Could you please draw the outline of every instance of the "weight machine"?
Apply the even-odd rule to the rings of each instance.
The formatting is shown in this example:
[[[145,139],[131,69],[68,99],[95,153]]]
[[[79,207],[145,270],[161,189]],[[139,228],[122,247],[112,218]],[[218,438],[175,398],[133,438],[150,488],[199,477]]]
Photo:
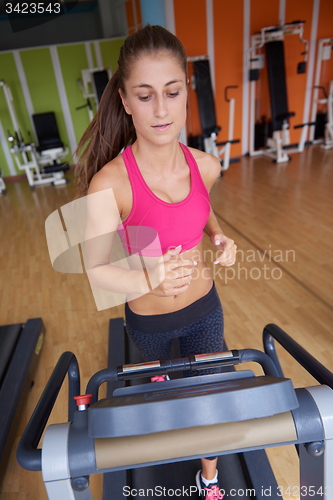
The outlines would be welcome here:
[[[90,100],[93,99],[95,109],[97,110],[99,105],[100,100],[103,92],[108,82],[112,76],[111,68],[107,67],[108,68],[99,68],[85,69],[81,70],[81,79],[77,80],[78,85],[86,102],[87,103],[76,108],[76,110],[87,108],[90,121],[93,119],[94,113],[92,104]]]
[[[308,129],[312,122],[294,126],[295,130],[301,127],[302,131],[297,148],[290,148],[289,119],[296,114],[289,111],[287,93],[283,40],[286,35],[298,35],[300,42],[305,45],[305,49],[302,53],[304,60],[298,63],[297,73],[305,73],[308,53],[308,41],[303,39],[304,22],[297,21],[281,26],[273,26],[262,28],[260,33],[251,36],[251,46],[249,50],[250,111],[250,139],[249,156],[263,155],[267,156],[277,163],[287,162],[291,159],[286,152],[291,153],[300,152],[304,150]],[[266,55],[269,83],[271,110],[271,126],[272,130],[268,130],[268,125],[265,133],[264,150],[255,150],[256,103],[256,85],[259,79],[259,74],[265,63],[264,55],[260,50],[266,46]]]
[[[313,94],[311,120],[314,124],[310,128],[310,140],[313,141],[323,137],[323,146],[325,149],[329,149],[333,147],[333,79],[330,80],[328,86],[328,92],[325,86],[325,82],[321,83],[321,79],[323,78],[324,64],[331,59],[333,46],[333,38],[327,38],[319,40],[318,44],[316,70],[315,73]],[[326,105],[326,112],[321,111],[322,105]],[[323,94],[320,98],[320,91]]]
[[[65,148],[60,138],[55,116],[54,112],[47,112],[32,115],[38,141],[38,147],[36,148],[38,153],[38,160],[41,165],[61,166],[60,160],[67,156],[68,152],[68,148]]]
[[[221,128],[217,124],[214,96],[211,79],[209,60],[208,56],[197,56],[195,57],[189,57],[186,61],[193,63],[194,73],[191,81],[192,87],[196,92],[197,96],[202,134],[202,150],[217,157],[221,164],[221,170],[225,171],[229,168],[231,148],[232,144],[239,143],[241,140],[233,138],[234,128],[235,102],[235,98],[229,98],[229,91],[238,87],[233,85],[225,87],[225,99],[229,104],[229,116],[228,141],[217,142],[217,136]],[[188,143],[191,144],[191,136]]]
[[[64,172],[69,169],[68,165],[61,165],[59,160],[68,154],[68,149],[63,149],[58,142],[55,148],[46,146],[38,151],[34,143],[25,143],[21,131],[13,103],[13,99],[10,88],[4,80],[0,80],[0,85],[3,89],[12,124],[14,130],[14,134],[8,133],[8,139],[11,144],[10,150],[14,157],[17,168],[22,171],[25,171],[31,190],[37,185],[51,183],[54,185],[65,184]],[[34,121],[42,115],[33,115]],[[44,121],[44,130],[47,125]],[[54,113],[47,113],[48,116]]]

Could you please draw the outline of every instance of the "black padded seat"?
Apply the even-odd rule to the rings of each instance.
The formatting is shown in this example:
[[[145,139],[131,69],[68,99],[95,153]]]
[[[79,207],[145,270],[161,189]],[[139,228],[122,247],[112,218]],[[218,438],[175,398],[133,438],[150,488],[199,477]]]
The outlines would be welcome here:
[[[40,152],[47,150],[58,148],[65,148],[60,138],[59,132],[54,112],[45,112],[47,113],[34,114],[33,119],[38,139],[39,147],[36,149]]]

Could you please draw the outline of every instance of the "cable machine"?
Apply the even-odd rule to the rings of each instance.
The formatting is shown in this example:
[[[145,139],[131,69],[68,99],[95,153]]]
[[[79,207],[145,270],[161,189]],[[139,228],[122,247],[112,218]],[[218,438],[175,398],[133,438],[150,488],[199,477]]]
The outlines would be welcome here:
[[[108,82],[112,76],[111,68],[107,67],[108,68],[97,68],[85,69],[81,70],[81,78],[76,81],[78,85],[86,102],[87,103],[76,108],[76,110],[87,108],[90,122],[93,118],[94,114],[94,108],[97,110],[99,105],[100,100],[103,92]],[[93,101],[94,107],[93,106],[91,102],[91,98]]]
[[[300,42],[306,46],[302,53],[304,61],[298,62],[297,73],[305,73],[308,53],[308,41],[303,39],[304,22],[296,21],[282,26],[273,26],[262,28],[260,33],[251,36],[251,46],[248,52],[249,56],[250,105],[249,127],[250,131],[249,152],[250,156],[263,155],[267,156],[278,163],[287,162],[290,158],[286,152],[288,148],[288,153],[303,152],[308,129],[314,123],[306,123],[294,126],[295,129],[302,128],[300,139],[296,148],[290,149],[289,118],[296,114],[289,110],[288,104],[283,41],[286,35],[298,35]],[[259,78],[260,70],[265,66],[265,59],[260,50],[265,46],[266,50],[266,58],[269,82],[271,113],[271,123],[266,123],[265,137],[262,146],[266,149],[256,150],[255,128],[256,124],[256,89]]]
[[[314,82],[312,106],[311,121],[315,123],[310,128],[310,132],[309,137],[310,141],[318,140],[323,136],[323,147],[329,149],[333,147],[333,73],[332,73],[327,87],[325,87],[325,82],[321,82],[324,75],[325,66],[332,56],[333,42],[333,38],[320,39],[318,43],[316,68]],[[323,104],[326,108],[326,111],[323,111]]]

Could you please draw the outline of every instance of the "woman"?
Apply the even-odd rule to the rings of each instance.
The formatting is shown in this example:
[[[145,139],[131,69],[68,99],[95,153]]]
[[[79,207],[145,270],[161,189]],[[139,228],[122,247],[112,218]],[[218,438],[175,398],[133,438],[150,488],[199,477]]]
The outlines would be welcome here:
[[[203,230],[207,233],[218,251],[214,264],[229,266],[235,263],[236,247],[233,241],[224,235],[210,206],[209,192],[220,172],[220,164],[217,158],[179,143],[178,137],[186,119],[187,89],[187,60],[183,46],[176,37],[160,26],[147,26],[126,39],[120,53],[118,68],[104,91],[97,114],[82,138],[78,150],[81,155],[77,171],[79,195],[93,194],[112,189],[122,222],[121,229],[116,223],[116,219],[109,225],[120,230],[124,246],[132,254],[127,238],[131,228],[143,226],[154,229],[157,233],[162,255],[151,273],[138,270],[123,270],[109,264],[110,242],[91,259],[88,278],[96,285],[106,289],[126,293],[128,300],[125,307],[127,332],[141,352],[144,360],[167,359],[171,357],[171,340],[178,337],[182,356],[223,350],[223,317],[222,308],[208,267],[204,260],[202,242]],[[202,470],[197,473],[196,482],[204,497],[220,498],[215,459],[202,459]],[[97,233],[92,228],[105,219],[97,212],[90,217],[88,234],[90,238]]]

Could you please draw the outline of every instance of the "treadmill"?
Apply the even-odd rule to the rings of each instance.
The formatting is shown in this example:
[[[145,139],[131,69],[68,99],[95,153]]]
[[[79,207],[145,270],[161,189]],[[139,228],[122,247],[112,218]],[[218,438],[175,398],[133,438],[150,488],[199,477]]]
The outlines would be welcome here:
[[[45,329],[41,318],[28,319],[26,323],[0,326],[0,442],[0,485],[4,477],[23,408],[29,393],[40,356],[45,333]]]
[[[194,477],[200,465],[200,457],[219,456],[220,488],[225,491],[225,497],[277,498],[281,496],[266,456],[261,452],[272,446],[295,445],[299,455],[300,471],[300,489],[302,500],[323,500],[333,489],[332,463],[333,455],[333,374],[276,325],[267,325],[263,332],[264,352],[253,349],[243,349],[196,355],[180,358],[115,366],[119,357],[133,359],[137,356],[131,345],[126,346],[123,318],[117,318],[110,321],[109,362],[113,367],[102,369],[89,379],[84,396],[80,396],[80,374],[76,356],[70,352],[63,353],[57,363],[18,445],[17,458],[20,465],[29,471],[41,470],[49,500],[92,500],[89,477],[94,474],[104,474],[104,499],[113,500],[141,496],[159,497],[198,498]],[[274,340],[278,341],[285,350],[318,381],[319,385],[295,389],[290,379],[284,377],[275,349]],[[45,427],[66,376],[68,376],[68,422]],[[229,371],[183,378],[182,371],[224,367]],[[255,362],[261,365],[264,375],[257,376],[250,370],[232,370],[236,364]],[[155,383],[145,383],[144,378],[169,373],[171,380]],[[108,384],[108,396],[99,400],[98,391],[103,382]],[[37,447],[44,432],[42,448]],[[138,379],[140,384],[127,384]]]
[[[124,484],[128,485],[129,489],[138,491],[151,489],[163,493],[163,488],[178,490],[185,493],[178,498],[186,498],[195,484],[195,475],[201,467],[200,459],[192,460],[114,472],[104,474],[103,485],[103,500],[124,500]],[[264,500],[264,492],[271,487],[271,500],[278,500],[278,486],[273,472],[268,460],[265,450],[256,450],[251,452],[231,454],[219,456],[218,463],[218,475],[220,487],[224,489],[227,496],[231,496],[237,500],[245,497],[242,492],[255,490],[256,494],[251,498]],[[123,318],[110,319],[109,330],[108,367],[113,367],[126,364],[135,364],[143,361],[139,351],[126,334]],[[115,382],[108,382],[107,391],[107,397],[111,397],[116,389],[125,386],[125,382],[119,381]],[[131,379],[127,385],[136,385],[150,382],[149,378]],[[178,341],[174,338],[173,347],[173,358],[180,357]],[[223,372],[234,372],[234,367],[232,365],[221,368]],[[224,350],[228,349],[224,340]],[[154,384],[157,390],[156,384],[164,384],[158,382]]]

